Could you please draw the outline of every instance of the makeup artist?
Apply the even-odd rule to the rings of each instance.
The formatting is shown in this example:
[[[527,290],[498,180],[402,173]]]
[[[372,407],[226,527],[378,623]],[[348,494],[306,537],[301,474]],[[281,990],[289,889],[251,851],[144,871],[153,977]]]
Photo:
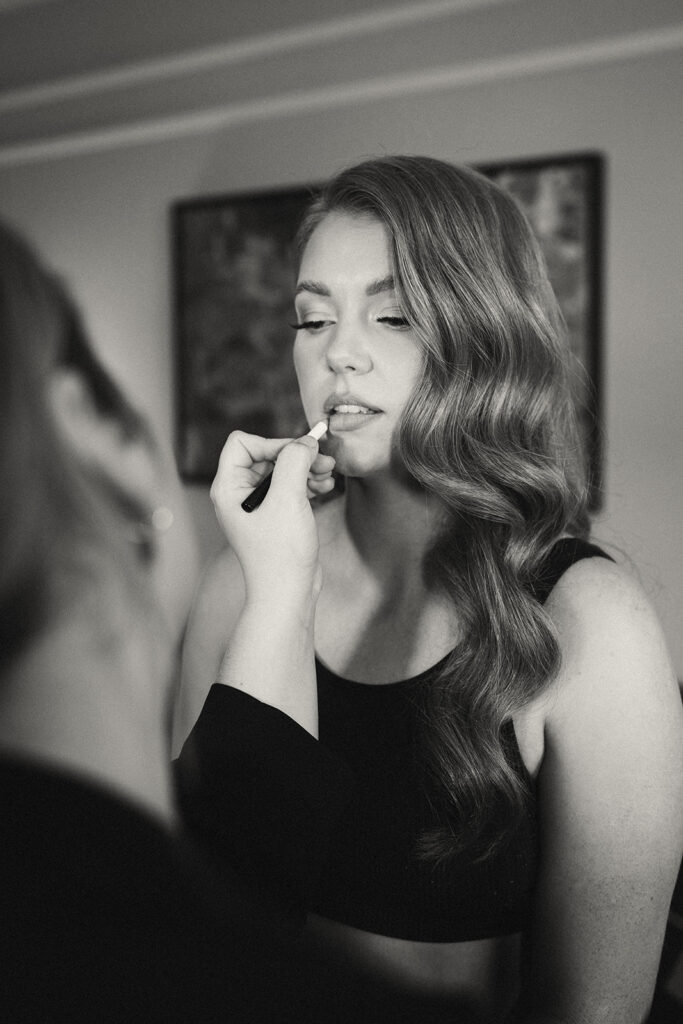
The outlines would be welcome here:
[[[386,157],[343,170],[316,198],[301,228],[294,359],[307,420],[330,419],[322,449],[335,457],[341,487],[314,503],[323,579],[313,621],[300,624],[303,687],[316,677],[317,695],[299,721],[342,758],[356,771],[356,789],[334,836],[333,854],[317,883],[308,926],[316,973],[352,964],[358,978],[347,996],[312,1005],[311,1021],[454,1021],[456,1001],[468,999],[474,1020],[531,1024],[642,1024],[651,1002],[668,909],[683,847],[683,727],[680,698],[659,624],[634,575],[589,539],[586,489],[568,377],[573,371],[559,311],[536,243],[519,208],[503,191],[474,171],[425,157]],[[265,590],[276,580],[265,563],[256,571],[235,547],[214,564],[197,599],[184,652],[185,675],[179,713],[186,733],[197,715],[249,601],[249,572],[263,573]],[[264,521],[263,538],[279,524],[272,508],[251,513]],[[299,683],[276,698],[280,707],[302,700]],[[211,811],[204,806],[203,831],[211,835]]]
[[[312,437],[287,445],[233,438],[226,446],[216,493],[217,509],[244,564],[249,593],[221,679],[229,685],[214,688],[196,728],[203,738],[194,773],[206,770],[223,808],[239,802],[241,820],[222,819],[235,860],[247,842],[249,871],[258,863],[270,880],[268,897],[245,877],[181,834],[171,778],[167,715],[179,637],[184,626],[195,575],[194,544],[175,472],[145,423],[94,356],[76,310],[62,286],[15,234],[0,225],[0,812],[0,1020],[9,1024],[207,1024],[220,1021],[276,1024],[289,1020],[290,990],[297,987],[296,938],[303,924],[303,907],[326,854],[327,840],[349,792],[349,774],[338,758],[309,735],[315,703],[304,683],[311,654],[305,644],[291,643],[276,628],[264,636],[263,621],[296,622],[292,638],[311,617],[318,574],[307,493],[327,490],[333,459],[319,454]],[[253,520],[238,509],[256,465],[280,453],[270,497]],[[248,682],[266,668],[274,694],[287,692],[287,710],[297,721],[249,695]],[[282,756],[306,764],[310,773],[294,778],[280,771]],[[277,588],[250,555],[255,546],[267,557]],[[191,738],[183,758],[194,757]],[[212,757],[210,738],[221,738]]]

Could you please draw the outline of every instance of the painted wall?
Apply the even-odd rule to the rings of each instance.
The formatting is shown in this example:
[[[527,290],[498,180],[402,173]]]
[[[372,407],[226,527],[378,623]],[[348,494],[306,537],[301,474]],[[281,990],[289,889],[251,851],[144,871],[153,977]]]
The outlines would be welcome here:
[[[632,38],[609,25],[611,45],[576,37],[562,52],[543,39],[525,64],[523,38],[512,58],[485,48],[487,17],[494,50],[502,40],[501,11],[533,12],[537,4],[484,4],[458,23],[470,29],[476,58],[463,66],[465,48],[459,35],[450,65],[442,45],[438,70],[430,62],[439,23],[436,16],[404,26],[420,55],[405,73],[372,58],[372,43],[380,54],[385,33],[363,31],[355,65],[352,32],[338,55],[336,88],[324,89],[324,61],[306,81],[308,91],[279,92],[280,75],[308,53],[303,42],[276,61],[259,56],[262,77],[249,64],[253,95],[220,93],[221,105],[201,103],[173,124],[163,121],[173,106],[166,92],[163,109],[150,105],[146,124],[120,132],[108,107],[106,132],[96,135],[104,122],[82,120],[88,97],[79,99],[79,112],[57,103],[33,108],[35,131],[19,130],[16,105],[7,134],[0,133],[0,212],[28,234],[77,291],[99,351],[163,434],[173,430],[172,320],[169,207],[172,200],[204,194],[248,190],[319,180],[348,162],[383,152],[425,153],[457,161],[475,162],[597,149],[607,156],[605,340],[605,502],[594,531],[599,539],[622,548],[633,558],[663,620],[679,675],[683,678],[683,463],[683,345],[681,341],[681,240],[683,236],[683,146],[680,130],[683,35],[680,24],[665,36],[658,26],[637,26]],[[192,487],[188,493],[206,558],[221,545],[205,488]],[[663,19],[674,5],[653,4]],[[69,120],[69,137],[59,130]],[[623,5],[635,18],[635,5]]]

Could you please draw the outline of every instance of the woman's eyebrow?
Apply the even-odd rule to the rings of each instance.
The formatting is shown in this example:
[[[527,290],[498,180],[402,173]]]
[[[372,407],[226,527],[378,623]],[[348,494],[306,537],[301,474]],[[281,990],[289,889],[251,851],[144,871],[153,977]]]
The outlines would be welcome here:
[[[302,292],[307,291],[319,295],[327,297],[331,295],[330,290],[322,283],[310,280],[303,280],[296,287],[295,296]]]
[[[372,282],[366,287],[366,295],[369,297],[377,295],[387,291],[391,291],[395,289],[395,283],[393,275],[389,275],[385,277]],[[309,280],[303,280],[296,287],[295,296],[305,291],[325,297],[330,297],[331,293],[328,287],[320,282]]]
[[[370,297],[380,294],[387,291],[393,291],[395,288],[395,283],[393,275],[388,275],[369,284],[366,289],[366,295]]]

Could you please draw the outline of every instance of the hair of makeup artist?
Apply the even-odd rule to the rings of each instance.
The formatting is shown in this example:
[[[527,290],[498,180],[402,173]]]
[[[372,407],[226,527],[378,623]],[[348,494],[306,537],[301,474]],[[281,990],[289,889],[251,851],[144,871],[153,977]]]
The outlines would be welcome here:
[[[64,612],[73,598],[82,600],[89,581],[96,577],[103,558],[129,580],[139,562],[150,557],[148,548],[134,530],[147,514],[138,503],[68,449],[56,427],[49,399],[49,382],[59,367],[71,368],[81,376],[97,414],[108,420],[128,439],[138,438],[155,448],[148,428],[95,357],[86,337],[78,311],[60,281],[42,265],[26,243],[12,229],[0,224],[0,409],[2,413],[2,434],[0,438],[0,667],[6,667],[39,634],[57,611]]]
[[[530,590],[553,540],[564,534],[587,535],[586,492],[575,413],[569,386],[570,360],[561,317],[536,240],[521,209],[508,194],[477,171],[424,157],[390,156],[361,163],[335,176],[312,202],[296,240],[300,254],[318,223],[331,211],[375,217],[388,229],[396,290],[403,311],[424,349],[424,373],[403,414],[397,439],[398,454],[418,485],[440,497],[448,510],[448,526],[438,538],[425,566],[426,578],[455,601],[462,623],[462,638],[424,699],[424,777],[441,812],[441,826],[422,837],[422,854],[437,861],[463,846],[478,847],[484,857],[500,841],[490,822],[506,822],[505,836],[524,810],[529,793],[506,752],[502,726],[549,682],[559,667],[559,646],[549,618]]]

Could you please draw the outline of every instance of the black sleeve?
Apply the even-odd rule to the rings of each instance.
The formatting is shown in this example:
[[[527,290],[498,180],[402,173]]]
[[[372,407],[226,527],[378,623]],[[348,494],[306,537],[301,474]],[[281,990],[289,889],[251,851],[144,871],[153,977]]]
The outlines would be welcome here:
[[[305,911],[326,857],[335,824],[352,791],[353,777],[347,766],[284,713],[233,687],[213,684],[199,718],[174,765],[177,796],[185,830],[231,864],[246,881],[297,909]]]

